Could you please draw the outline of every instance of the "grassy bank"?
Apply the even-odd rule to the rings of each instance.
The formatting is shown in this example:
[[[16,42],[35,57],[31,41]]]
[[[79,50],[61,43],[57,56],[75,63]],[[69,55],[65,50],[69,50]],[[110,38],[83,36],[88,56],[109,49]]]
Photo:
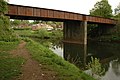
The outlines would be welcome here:
[[[94,80],[93,78],[89,76],[82,72],[82,71],[72,64],[71,64],[63,59],[52,52],[52,51],[36,42],[32,41],[29,41],[26,47],[27,47],[27,48],[31,54],[33,58],[37,60],[40,64],[45,65],[47,69],[52,70],[56,72],[57,72],[56,78],[57,76],[58,80]]]
[[[49,39],[47,38],[56,39],[61,39],[63,36],[63,32],[60,30],[47,31],[46,29],[42,29],[34,31],[29,29],[28,30],[24,29],[17,29],[19,30],[14,30],[17,35],[21,37],[28,37],[39,38],[43,39],[45,38]]]
[[[21,73],[20,70],[22,63],[23,65],[24,59],[20,57],[13,57],[9,52],[14,49],[18,46],[19,42],[6,42],[2,41],[1,43],[0,41],[0,80],[12,80],[13,77],[19,75]]]

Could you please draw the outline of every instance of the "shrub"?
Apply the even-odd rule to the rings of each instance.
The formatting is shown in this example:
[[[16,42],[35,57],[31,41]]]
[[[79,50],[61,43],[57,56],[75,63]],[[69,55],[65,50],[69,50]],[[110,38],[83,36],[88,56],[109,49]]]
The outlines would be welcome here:
[[[46,29],[41,29],[35,32],[35,34],[36,34],[43,39],[45,37],[49,37],[49,35]]]
[[[50,34],[52,38],[62,39],[63,37],[63,32],[60,30],[56,30],[54,31]]]
[[[14,36],[12,29],[11,31],[10,26],[9,18],[4,15],[7,10],[7,2],[3,1],[5,0],[0,0],[0,7],[1,5],[0,10],[0,40],[7,41],[12,41],[16,40],[15,34]]]
[[[92,76],[99,75],[97,76],[101,76],[105,71],[104,67],[103,69],[101,63],[100,64],[99,59],[91,57],[91,62],[89,62],[87,67],[91,70],[92,74]]]

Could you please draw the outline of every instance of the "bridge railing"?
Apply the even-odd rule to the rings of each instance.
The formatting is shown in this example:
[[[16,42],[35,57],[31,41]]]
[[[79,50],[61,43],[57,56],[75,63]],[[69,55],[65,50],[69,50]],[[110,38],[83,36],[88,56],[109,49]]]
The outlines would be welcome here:
[[[112,24],[116,24],[116,21],[114,20],[105,18],[92,16],[88,15],[85,15],[77,13],[70,12],[57,10],[51,9],[42,8],[34,7],[24,6],[18,5],[8,4],[8,11],[7,15],[10,16],[15,16],[15,17],[19,16],[17,17],[21,16],[19,17],[24,16],[21,18],[27,17],[25,16],[34,18],[35,16],[35,19],[38,18],[54,19],[57,20],[55,19],[62,20],[72,20],[83,21],[87,21],[93,23],[99,23]]]
[[[86,16],[86,21],[90,22],[101,23],[112,24],[116,24],[116,20],[104,18],[100,17],[90,16]]]

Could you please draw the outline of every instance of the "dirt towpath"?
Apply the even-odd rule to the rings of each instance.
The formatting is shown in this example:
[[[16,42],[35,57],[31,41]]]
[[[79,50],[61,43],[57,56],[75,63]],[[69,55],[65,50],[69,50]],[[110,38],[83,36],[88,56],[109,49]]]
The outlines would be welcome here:
[[[15,80],[57,80],[55,76],[55,72],[53,71],[51,71],[47,69],[45,69],[44,65],[39,64],[38,62],[33,59],[32,59],[31,55],[30,55],[28,50],[25,48],[26,42],[22,41],[21,41],[17,48],[18,49],[16,49],[12,51],[11,50],[11,54],[13,54],[13,56],[20,56],[26,59],[26,61],[23,65],[22,67],[22,71],[21,75],[16,78],[12,79]]]

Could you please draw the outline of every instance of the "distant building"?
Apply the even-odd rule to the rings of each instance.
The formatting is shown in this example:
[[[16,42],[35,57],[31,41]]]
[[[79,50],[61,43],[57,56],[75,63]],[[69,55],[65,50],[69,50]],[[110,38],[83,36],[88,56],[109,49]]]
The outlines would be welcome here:
[[[45,28],[47,30],[53,30],[53,27],[49,25],[40,23],[38,24],[33,24],[32,26],[32,30],[38,30],[42,28]]]
[[[21,24],[17,27],[20,28],[28,28],[30,26],[27,24]]]

